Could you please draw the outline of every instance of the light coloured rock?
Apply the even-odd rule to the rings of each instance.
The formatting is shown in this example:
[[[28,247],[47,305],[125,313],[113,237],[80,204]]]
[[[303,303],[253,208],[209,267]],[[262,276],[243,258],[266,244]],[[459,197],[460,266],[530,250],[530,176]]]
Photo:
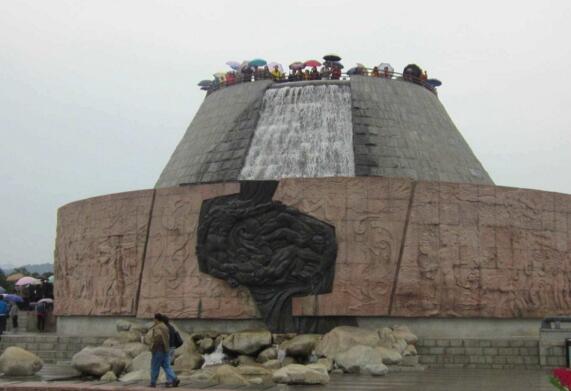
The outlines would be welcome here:
[[[0,372],[4,373],[7,376],[32,376],[43,368],[43,362],[37,355],[19,347],[7,347],[0,357]]]
[[[130,363],[130,359],[125,352],[117,348],[105,347],[86,347],[72,357],[72,366],[79,371],[84,374],[100,377],[110,370],[112,370],[116,375],[120,375],[123,371]]]
[[[374,365],[370,364],[365,366],[363,372],[366,373],[370,374],[372,376],[385,376],[389,371],[388,367],[386,365],[382,364],[376,364]]]
[[[395,350],[401,354],[403,353],[407,345],[406,341],[402,337],[397,337],[392,329],[386,327],[379,330],[378,332],[380,340],[379,345],[386,348]]]
[[[203,330],[199,331],[196,331],[191,333],[190,335],[194,342],[198,343],[201,340],[205,338],[210,338],[214,340],[220,335],[220,332],[219,332],[215,330]]]
[[[184,338],[181,334],[181,337],[183,337],[183,343],[180,347],[175,350],[175,357],[177,357],[187,352],[198,352],[198,349],[195,342],[194,341],[190,336]]]
[[[207,337],[199,341],[198,346],[198,351],[202,354],[207,354],[212,352],[215,348],[214,340],[211,338]]]
[[[266,361],[277,359],[278,355],[277,350],[276,348],[272,346],[265,349],[261,351],[258,355],[256,359],[257,362],[261,363],[268,362]]]
[[[265,368],[272,370],[281,368],[282,365],[279,360],[275,359],[273,360],[269,360],[263,363],[262,366]]]
[[[133,325],[133,323],[129,321],[123,320],[118,320],[116,323],[116,330],[119,332],[125,331],[129,331]]]
[[[322,364],[318,363],[314,363],[310,364],[307,364],[306,367],[312,369],[316,370],[322,373],[323,374],[328,375],[328,370],[326,366]]]
[[[379,335],[376,331],[362,328],[347,326],[341,326],[335,328],[325,335],[317,345],[315,349],[316,354],[321,357],[327,357],[331,358],[335,357],[338,353],[346,351],[352,347],[359,345],[374,347],[378,345],[380,340]]]
[[[404,349],[403,356],[417,356],[417,351],[415,346],[411,344]]]
[[[405,340],[401,338],[397,338],[395,343],[393,344],[392,349],[396,350],[397,351],[402,355],[408,346]]]
[[[109,347],[117,347],[123,343],[116,338],[108,338],[103,342],[102,346]]]
[[[120,377],[118,381],[124,382],[128,382],[143,381],[147,382],[150,381],[150,369],[146,370],[139,370],[127,373]],[[161,370],[158,379],[158,383],[162,383],[166,382],[166,377],[164,371]]]
[[[281,365],[282,367],[285,366],[292,364],[297,364],[297,361],[292,357],[286,357],[281,361]]]
[[[289,340],[295,337],[298,334],[292,333],[275,333],[277,334],[272,334],[272,344],[277,345],[279,345],[285,341]]]
[[[402,355],[397,351],[393,349],[391,349],[384,347],[380,346],[376,348],[375,348],[382,356],[382,360],[383,364],[388,365],[396,365],[400,363],[402,359]]]
[[[417,355],[409,355],[411,356],[407,356],[403,357],[403,359],[400,364],[401,366],[410,367],[418,366],[419,364],[419,356]]]
[[[248,381],[244,376],[240,374],[236,368],[229,365],[223,365],[216,367],[215,372],[217,376],[219,384],[232,385],[241,385],[246,386],[251,384]]]
[[[403,325],[393,326],[393,335],[397,338],[401,338],[405,340],[407,344],[412,345],[416,345],[418,339],[416,335],[412,333],[408,327]]]
[[[137,330],[132,329],[129,331],[122,331],[118,333],[118,339],[123,343],[137,342],[141,342],[141,337],[143,334]]]
[[[307,358],[314,351],[322,336],[317,334],[303,334],[295,337],[284,342],[280,345],[280,349],[285,350],[287,355],[292,357],[296,357]]]
[[[275,371],[272,376],[272,380],[277,383],[290,384],[327,384],[330,378],[324,366],[319,365],[320,368],[316,368],[311,366],[306,366],[298,364],[291,364]]]
[[[150,370],[150,365],[152,357],[152,353],[149,351],[145,351],[136,356],[130,363],[126,369],[127,372],[130,372],[140,370]]]
[[[264,376],[271,375],[272,371],[260,365],[243,365],[245,366],[240,366],[236,367],[237,372],[244,376]]]
[[[370,346],[357,345],[344,352],[339,353],[334,357],[335,362],[344,372],[351,373],[368,373],[373,368],[381,368],[384,366],[382,353]]]
[[[150,350],[148,346],[142,343],[138,342],[132,342],[121,345],[120,345],[116,347],[126,353],[129,357],[133,358],[137,356],[142,353]]]
[[[322,365],[326,368],[328,372],[331,372],[333,369],[334,363],[332,359],[328,358],[321,358],[317,360],[317,364],[321,364]]]
[[[101,381],[110,382],[112,382],[117,381],[117,377],[113,371],[107,371],[100,379]]]
[[[188,351],[175,358],[173,369],[177,372],[189,372],[193,370],[201,368],[205,361],[203,356],[195,352],[190,352]]]
[[[189,380],[201,383],[214,384],[218,384],[218,378],[213,368],[206,368],[194,372],[190,375]]]
[[[224,349],[234,353],[250,355],[254,354],[271,345],[272,337],[271,333],[266,330],[252,330],[250,331],[243,331],[232,334],[223,339],[222,343]]]

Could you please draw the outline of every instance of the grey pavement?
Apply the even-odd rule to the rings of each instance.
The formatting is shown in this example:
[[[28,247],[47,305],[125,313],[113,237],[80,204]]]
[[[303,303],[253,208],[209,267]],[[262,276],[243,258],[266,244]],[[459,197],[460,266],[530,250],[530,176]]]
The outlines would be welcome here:
[[[373,377],[366,375],[332,375],[330,384],[323,386],[287,386],[283,385],[242,387],[236,386],[221,386],[192,383],[183,380],[180,389],[189,390],[233,390],[238,389],[246,391],[262,390],[267,391],[340,391],[344,390],[367,391],[399,390],[406,391],[442,391],[451,390],[474,391],[522,391],[526,390],[539,391],[554,390],[548,380],[549,370],[533,369],[527,370],[467,369],[429,369],[419,372],[402,372],[392,373],[384,377]],[[47,365],[41,372],[39,376],[29,381],[29,389],[21,379],[13,379],[0,378],[0,390],[10,390],[11,386],[20,390],[44,388],[74,390],[86,389],[111,390],[135,390],[146,389],[146,384],[142,383],[121,384],[121,383],[84,382],[75,377],[76,373],[68,368]],[[65,381],[60,380],[66,376],[72,377]]]

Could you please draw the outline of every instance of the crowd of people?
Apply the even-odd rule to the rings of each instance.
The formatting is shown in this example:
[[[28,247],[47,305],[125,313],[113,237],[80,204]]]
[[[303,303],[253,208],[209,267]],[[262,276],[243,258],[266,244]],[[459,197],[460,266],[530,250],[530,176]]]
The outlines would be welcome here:
[[[205,91],[211,92],[223,87],[231,86],[239,83],[263,80],[272,80],[276,82],[288,82],[318,80],[335,80],[346,79],[354,75],[391,79],[395,78],[415,83],[424,86],[436,94],[436,87],[441,83],[435,79],[428,79],[427,71],[421,69],[417,64],[410,64],[405,67],[402,74],[396,73],[390,64],[383,63],[370,69],[360,63],[343,74],[343,66],[340,62],[341,58],[335,55],[326,55],[323,62],[312,60],[304,62],[296,62],[289,65],[289,72],[285,72],[280,64],[274,63],[268,64],[265,60],[259,59],[241,63],[229,61],[227,64],[232,68],[228,72],[215,73],[213,80],[203,80],[198,85]]]

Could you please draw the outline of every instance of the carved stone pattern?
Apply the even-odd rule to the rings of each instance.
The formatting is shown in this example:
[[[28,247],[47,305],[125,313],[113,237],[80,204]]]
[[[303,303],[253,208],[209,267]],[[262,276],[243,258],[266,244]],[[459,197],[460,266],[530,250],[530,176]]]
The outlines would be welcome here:
[[[56,315],[134,315],[136,310],[136,301],[152,199],[153,190],[145,190],[98,197],[70,204],[59,209],[55,257],[55,310]]]
[[[332,293],[317,296],[294,298],[293,311],[295,316],[315,316],[387,315],[388,311],[407,210],[411,195],[411,180],[396,178],[370,177],[359,178],[285,179],[281,180],[274,199],[282,201],[300,210],[335,226],[338,245],[338,252],[335,276]]]
[[[292,319],[291,298],[297,296],[331,292],[337,249],[334,227],[284,204],[272,200],[277,181],[243,182],[240,194],[213,198],[203,202],[198,230],[197,253],[201,272],[226,280],[233,286],[246,286],[250,291],[267,326],[274,332],[304,331],[308,326]]]
[[[416,188],[406,239],[393,316],[484,317],[542,317],[546,315],[568,315],[571,309],[571,196],[532,190],[478,185],[425,182],[419,182]]]
[[[237,192],[240,187],[237,183],[188,186],[176,188],[157,189],[152,219],[147,253],[143,275],[138,313],[137,317],[152,317],[158,310],[172,318],[213,318],[234,319],[253,318],[257,317],[255,304],[246,288],[233,289],[225,281],[210,276],[199,271],[195,252],[198,222],[200,210],[203,200]]]

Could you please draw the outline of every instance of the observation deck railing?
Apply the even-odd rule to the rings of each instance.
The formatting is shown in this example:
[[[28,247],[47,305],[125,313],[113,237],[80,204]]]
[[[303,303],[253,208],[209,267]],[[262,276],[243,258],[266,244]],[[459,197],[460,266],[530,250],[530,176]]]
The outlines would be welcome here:
[[[358,76],[376,78],[391,80],[401,80],[410,82],[422,86],[437,95],[437,91],[434,85],[430,84],[426,80],[410,75],[392,71],[387,73],[383,71],[379,70],[380,75],[378,76],[371,75],[372,69],[366,68],[367,72],[367,75],[361,74],[355,74],[341,73],[340,77],[333,79],[330,74],[326,77],[319,76],[319,78],[312,78],[306,79],[305,77],[300,79],[296,74],[294,78],[290,79],[291,73],[283,73],[281,78],[277,79],[271,76],[263,75],[252,75],[250,80],[244,80],[241,76],[231,81],[222,81],[218,84],[214,84],[207,88],[202,87],[208,94],[222,88],[230,87],[237,84],[267,80],[272,80],[277,83],[293,83],[303,81],[341,80],[350,81],[352,76]]]

